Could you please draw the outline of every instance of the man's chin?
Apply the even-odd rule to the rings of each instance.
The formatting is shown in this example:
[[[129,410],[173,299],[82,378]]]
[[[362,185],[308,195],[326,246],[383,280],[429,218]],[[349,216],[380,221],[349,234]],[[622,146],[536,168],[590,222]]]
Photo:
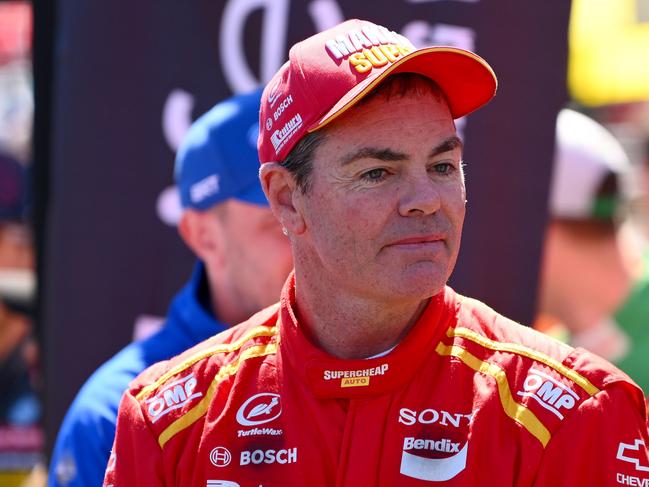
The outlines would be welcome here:
[[[446,284],[448,277],[438,266],[430,266],[417,266],[420,268],[409,268],[398,278],[390,280],[390,287],[394,290],[392,294],[394,298],[402,297],[405,300],[420,300],[427,299],[441,292]]]

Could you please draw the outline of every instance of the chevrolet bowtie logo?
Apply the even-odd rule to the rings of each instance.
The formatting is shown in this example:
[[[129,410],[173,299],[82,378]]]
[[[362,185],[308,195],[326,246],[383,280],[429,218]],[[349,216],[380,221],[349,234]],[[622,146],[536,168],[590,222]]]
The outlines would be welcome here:
[[[640,439],[636,439],[634,444],[627,444],[620,442],[616,458],[622,461],[634,464],[636,470],[638,471],[649,472],[649,465],[641,465],[641,463],[646,461],[639,453],[641,452],[640,448],[641,444],[646,449],[644,441]]]

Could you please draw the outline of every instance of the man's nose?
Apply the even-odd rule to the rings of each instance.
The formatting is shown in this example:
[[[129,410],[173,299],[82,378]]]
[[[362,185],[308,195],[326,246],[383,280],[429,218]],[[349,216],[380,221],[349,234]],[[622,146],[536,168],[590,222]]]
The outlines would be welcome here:
[[[401,186],[401,192],[399,202],[399,213],[403,216],[416,216],[432,214],[439,210],[441,203],[441,198],[439,189],[437,184],[433,181],[428,172],[424,170],[407,176]]]

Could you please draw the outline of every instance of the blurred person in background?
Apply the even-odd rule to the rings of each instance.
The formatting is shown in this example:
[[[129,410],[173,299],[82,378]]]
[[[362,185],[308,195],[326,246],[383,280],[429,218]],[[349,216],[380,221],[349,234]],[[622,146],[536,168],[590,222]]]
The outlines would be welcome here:
[[[241,322],[257,311],[275,302],[292,265],[290,246],[269,208],[258,178],[259,165],[256,148],[259,106],[261,91],[237,96],[218,104],[194,123],[177,154],[175,176],[184,210],[179,225],[179,234],[199,259],[189,283],[180,291],[171,304],[164,327],[148,339],[130,344],[96,371],[81,389],[66,415],[58,435],[50,467],[48,486],[101,486],[113,442],[118,407],[122,393],[132,379],[151,364],[170,358],[233,324]]]
[[[631,344],[629,338],[620,328],[613,315],[628,295],[632,279],[621,245],[619,227],[623,211],[630,168],[629,159],[619,142],[601,125],[585,115],[565,108],[557,117],[555,161],[549,201],[549,222],[546,234],[541,272],[539,311],[536,328],[577,346],[583,347],[615,363],[629,352]]]
[[[649,247],[646,247],[637,272],[638,276],[634,283],[629,297],[616,313],[615,318],[620,327],[629,338],[629,345],[625,353],[616,359],[616,364],[630,375],[644,390],[645,394],[649,394]],[[646,231],[649,219],[647,200],[649,199],[649,137],[648,135],[639,173],[640,191],[645,203],[640,216],[644,220],[640,225]]]
[[[0,153],[0,485],[8,487],[17,485],[25,479],[30,471],[40,460],[43,443],[43,435],[39,422],[41,418],[41,406],[36,392],[39,388],[38,349],[32,326],[33,298],[35,285],[33,252],[31,232],[26,219],[27,197],[25,167],[7,153]]]

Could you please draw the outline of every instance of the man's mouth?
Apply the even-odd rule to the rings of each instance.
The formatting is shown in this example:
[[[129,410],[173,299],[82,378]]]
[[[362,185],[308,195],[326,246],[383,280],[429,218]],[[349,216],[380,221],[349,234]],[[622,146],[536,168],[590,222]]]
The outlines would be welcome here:
[[[409,236],[396,240],[387,245],[389,247],[416,248],[422,248],[431,247],[444,242],[445,238],[446,238],[444,234],[428,234],[426,235],[417,235]]]

